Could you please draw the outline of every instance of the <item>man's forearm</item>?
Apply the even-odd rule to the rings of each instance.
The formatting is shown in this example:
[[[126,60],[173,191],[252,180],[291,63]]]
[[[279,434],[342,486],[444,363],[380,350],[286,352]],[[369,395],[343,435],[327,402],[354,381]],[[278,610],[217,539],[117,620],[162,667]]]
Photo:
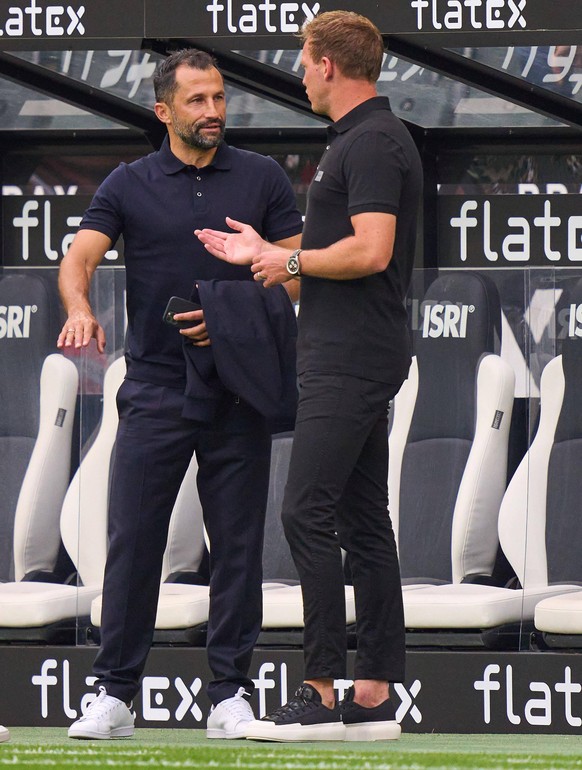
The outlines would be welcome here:
[[[90,281],[92,276],[87,269],[85,265],[69,260],[65,256],[60,267],[58,283],[61,300],[66,311],[69,315],[76,312],[85,312],[92,313],[89,297],[90,287]]]

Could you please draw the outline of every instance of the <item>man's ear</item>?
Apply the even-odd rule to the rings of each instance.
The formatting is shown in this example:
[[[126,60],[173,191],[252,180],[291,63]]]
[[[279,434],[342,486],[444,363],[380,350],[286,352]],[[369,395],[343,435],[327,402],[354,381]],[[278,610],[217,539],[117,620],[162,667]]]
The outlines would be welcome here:
[[[324,80],[331,80],[335,72],[335,66],[332,60],[325,56],[321,59],[323,78],[324,76]]]
[[[167,124],[171,123],[171,114],[170,110],[168,106],[165,102],[156,102],[154,106],[154,111],[158,119],[163,123]]]

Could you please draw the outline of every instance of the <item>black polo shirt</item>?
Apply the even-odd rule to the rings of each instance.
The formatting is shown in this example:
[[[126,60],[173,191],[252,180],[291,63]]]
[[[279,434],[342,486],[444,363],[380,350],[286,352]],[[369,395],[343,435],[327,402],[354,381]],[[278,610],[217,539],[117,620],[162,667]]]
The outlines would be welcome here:
[[[328,128],[328,143],[308,192],[306,213],[302,244],[305,249],[324,248],[354,233],[349,217],[366,212],[382,212],[397,215],[397,224],[393,256],[385,271],[362,278],[351,280],[332,280],[303,276],[299,317],[298,372],[314,371],[345,374],[398,385],[406,377],[410,363],[410,344],[404,298],[410,282],[414,260],[418,210],[422,186],[422,169],[419,154],[407,129],[391,111],[388,98],[374,97],[361,104]]]
[[[276,241],[301,233],[302,220],[290,182],[281,168],[272,158],[220,144],[211,165],[201,168],[186,165],[172,154],[167,137],[160,150],[129,164],[122,163],[102,182],[79,227],[103,232],[114,242],[123,234],[125,254],[128,326],[127,345],[128,377],[171,387],[185,387],[185,371],[181,334],[161,320],[165,306],[172,294],[188,298],[197,280],[253,280],[249,268],[230,265],[211,256],[193,233],[198,228],[226,229],[225,216],[250,224],[267,240]]]

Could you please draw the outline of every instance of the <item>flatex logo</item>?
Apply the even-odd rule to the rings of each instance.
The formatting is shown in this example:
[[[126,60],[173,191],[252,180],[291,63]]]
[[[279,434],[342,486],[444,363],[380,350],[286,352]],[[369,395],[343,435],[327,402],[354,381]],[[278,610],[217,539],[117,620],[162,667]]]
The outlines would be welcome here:
[[[42,5],[36,0],[29,0],[28,4],[10,6],[8,15],[0,25],[0,36],[15,37],[38,37],[42,36],[57,37],[83,36],[86,32],[82,21],[85,11],[85,6]]]
[[[202,688],[202,680],[197,676],[189,683],[180,677],[170,678],[166,676],[144,676],[142,683],[142,694],[141,698],[142,710],[141,717],[147,722],[168,722],[173,719],[178,722],[193,718],[196,723],[200,723],[205,717],[197,702],[197,698]],[[93,689],[96,680],[96,676],[87,676],[84,680],[85,685],[92,689],[84,692],[77,704],[71,692],[71,664],[67,658],[60,662],[53,658],[42,661],[39,673],[34,674],[31,678],[32,685],[38,687],[40,698],[40,713],[42,718],[46,719],[55,714],[62,714],[68,719],[76,719],[80,714],[84,714],[97,696]]]
[[[312,20],[320,10],[320,2],[276,2],[272,0],[263,0],[259,2],[246,2],[242,3],[238,0],[213,0],[206,5],[206,11],[212,15],[212,34],[231,33],[255,34],[264,32],[271,33],[294,34],[300,31],[301,26],[305,20]]]
[[[559,719],[563,719],[571,727],[578,728],[582,727],[582,718],[580,714],[580,694],[582,690],[582,684],[572,679],[572,670],[570,666],[565,666],[561,678],[556,678],[550,681],[527,681],[518,687],[514,682],[513,665],[506,665],[503,670],[499,664],[494,663],[486,665],[481,678],[473,682],[474,689],[483,693],[482,700],[482,714],[484,723],[489,724],[493,721],[506,719],[511,725],[518,725],[523,722],[533,726],[552,726]]]
[[[527,23],[524,14],[528,0],[411,0],[411,8],[416,11],[416,22],[418,30],[497,30],[526,29]]]
[[[537,265],[560,262],[582,263],[582,217],[580,213],[578,196],[560,195],[545,196],[529,195],[498,195],[489,197],[477,196],[473,199],[467,199],[460,196],[443,196],[441,207],[441,245],[444,254],[452,256],[450,264],[461,262],[470,262],[472,266],[490,266],[493,262],[501,266],[505,263],[526,262]]]

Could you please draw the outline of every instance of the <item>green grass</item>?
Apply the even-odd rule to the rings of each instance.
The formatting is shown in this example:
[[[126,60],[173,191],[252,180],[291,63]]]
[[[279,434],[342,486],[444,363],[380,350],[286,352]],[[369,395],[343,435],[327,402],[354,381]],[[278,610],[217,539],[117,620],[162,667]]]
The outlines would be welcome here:
[[[331,743],[279,744],[242,741],[207,741],[202,730],[138,729],[134,738],[111,741],[74,741],[67,739],[65,728],[21,728],[11,728],[11,741],[0,745],[0,770],[5,767],[40,769],[122,768],[131,770],[145,768],[216,768],[220,770],[438,770],[559,770],[582,769],[582,736],[506,735],[403,735],[400,741],[385,743]]]

